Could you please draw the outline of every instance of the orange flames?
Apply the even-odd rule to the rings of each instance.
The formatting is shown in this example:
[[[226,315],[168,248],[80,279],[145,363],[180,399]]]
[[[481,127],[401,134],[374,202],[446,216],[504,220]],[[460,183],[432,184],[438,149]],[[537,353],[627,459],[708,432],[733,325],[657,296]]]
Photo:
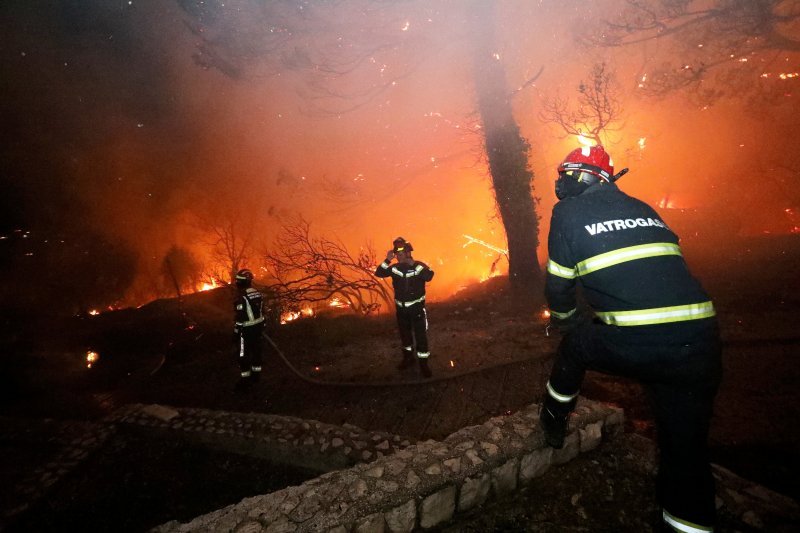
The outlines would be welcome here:
[[[197,292],[201,292],[211,290],[223,286],[215,279],[211,277],[210,282],[202,282],[196,290]]]
[[[306,307],[298,311],[293,311],[285,313],[281,315],[280,323],[283,324],[305,317],[311,317],[315,315],[314,310],[310,307]]]

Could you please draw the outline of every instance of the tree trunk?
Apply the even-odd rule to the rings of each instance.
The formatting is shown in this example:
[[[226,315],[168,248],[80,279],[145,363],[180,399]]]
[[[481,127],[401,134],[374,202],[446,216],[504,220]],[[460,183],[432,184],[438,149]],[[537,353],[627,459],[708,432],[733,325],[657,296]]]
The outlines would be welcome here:
[[[474,74],[478,108],[483,125],[485,145],[496,200],[506,233],[509,256],[509,280],[514,288],[526,290],[538,286],[541,278],[541,272],[537,258],[539,219],[536,213],[536,202],[533,196],[533,173],[530,169],[528,159],[530,144],[522,137],[512,112],[511,93],[508,87],[502,62],[494,56],[494,2],[475,0],[471,3],[470,13],[475,46],[474,53]]]

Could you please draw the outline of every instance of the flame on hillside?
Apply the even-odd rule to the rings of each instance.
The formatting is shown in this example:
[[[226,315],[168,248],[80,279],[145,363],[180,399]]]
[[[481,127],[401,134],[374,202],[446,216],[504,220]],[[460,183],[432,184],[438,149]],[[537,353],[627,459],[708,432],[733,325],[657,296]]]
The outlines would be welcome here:
[[[337,297],[333,297],[328,303],[329,308],[330,307],[339,308],[344,308],[349,307],[349,304],[341,299]]]
[[[217,280],[212,278],[207,282],[202,282],[198,288],[197,287],[197,292],[201,292],[211,290],[219,287],[223,285]]]
[[[280,323],[283,324],[302,318],[307,317],[311,317],[315,315],[314,310],[310,307],[306,307],[298,311],[292,311],[285,313],[281,315]]]

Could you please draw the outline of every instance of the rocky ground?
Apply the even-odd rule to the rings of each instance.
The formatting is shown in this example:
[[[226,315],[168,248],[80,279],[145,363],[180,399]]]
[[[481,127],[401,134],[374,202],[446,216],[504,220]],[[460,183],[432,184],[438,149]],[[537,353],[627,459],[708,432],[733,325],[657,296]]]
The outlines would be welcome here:
[[[137,402],[283,414],[392,432],[415,439],[440,438],[459,428],[539,401],[558,338],[544,336],[543,301],[514,301],[500,279],[457,295],[453,300],[429,305],[435,380],[419,384],[416,374],[399,375],[395,369],[399,348],[391,316],[362,319],[350,316],[320,317],[283,326],[272,334],[279,349],[269,355],[265,379],[246,392],[235,392],[236,368],[230,354],[228,295],[221,291],[93,317],[82,317],[30,327],[7,318],[3,343],[0,414],[20,419],[95,420],[126,403]],[[800,395],[796,388],[800,371],[794,360],[800,342],[793,319],[800,310],[799,282],[793,270],[800,255],[796,240],[755,240],[722,262],[702,261],[696,270],[716,301],[723,329],[725,378],[717,400],[710,441],[713,462],[756,484],[746,483],[719,470],[722,531],[774,530],[799,525],[791,510],[800,494],[796,480],[800,464]],[[56,492],[18,523],[48,531],[91,514],[99,519],[97,530],[139,531],[171,518],[186,518],[272,487],[272,481],[248,477],[248,468],[275,472],[275,483],[292,483],[296,474],[265,465],[255,467],[239,456],[217,456],[205,449],[184,449],[149,439],[118,442],[112,452],[103,451],[66,491]],[[582,393],[589,398],[616,403],[627,409],[626,437],[579,461],[554,470],[514,498],[493,503],[443,529],[449,531],[646,531],[654,521],[652,421],[637,384],[590,372]],[[45,451],[32,445],[22,452],[16,443],[3,442],[3,471],[13,474]],[[689,258],[727,257],[719,251],[690,250]],[[102,359],[89,370],[85,365],[86,350],[96,350]],[[759,511],[743,521],[747,504]],[[193,491],[197,487],[214,487],[213,491]]]

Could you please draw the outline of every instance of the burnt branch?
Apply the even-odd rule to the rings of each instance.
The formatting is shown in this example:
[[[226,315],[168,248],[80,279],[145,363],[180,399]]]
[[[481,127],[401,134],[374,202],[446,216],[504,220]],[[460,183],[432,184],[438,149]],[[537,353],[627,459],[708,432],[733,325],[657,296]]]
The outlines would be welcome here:
[[[613,73],[609,71],[604,63],[595,64],[590,74],[588,82],[581,81],[577,89],[577,98],[555,96],[544,99],[540,116],[541,121],[555,124],[561,128],[565,136],[576,136],[581,135],[599,144],[601,134],[617,130],[622,112],[622,106],[619,101]]]
[[[297,310],[309,304],[329,303],[334,298],[346,303],[354,312],[365,315],[377,311],[382,304],[390,305],[391,295],[387,284],[373,275],[379,261],[371,245],[365,245],[355,254],[351,253],[341,241],[312,236],[309,223],[301,218],[285,225],[276,240],[274,251],[265,253],[266,269],[271,279],[270,288],[276,294],[284,309]]]
[[[780,73],[766,70],[770,56],[775,53],[800,53],[800,38],[796,29],[800,23],[800,3],[788,0],[715,0],[707,3],[694,0],[626,0],[626,6],[618,20],[603,22],[595,34],[583,34],[579,37],[589,46],[616,47],[656,41],[670,43],[670,58],[639,81],[640,92],[653,96],[664,96],[675,91],[688,89],[707,104],[721,97],[747,97],[755,100],[768,101],[785,92],[777,79]]]

